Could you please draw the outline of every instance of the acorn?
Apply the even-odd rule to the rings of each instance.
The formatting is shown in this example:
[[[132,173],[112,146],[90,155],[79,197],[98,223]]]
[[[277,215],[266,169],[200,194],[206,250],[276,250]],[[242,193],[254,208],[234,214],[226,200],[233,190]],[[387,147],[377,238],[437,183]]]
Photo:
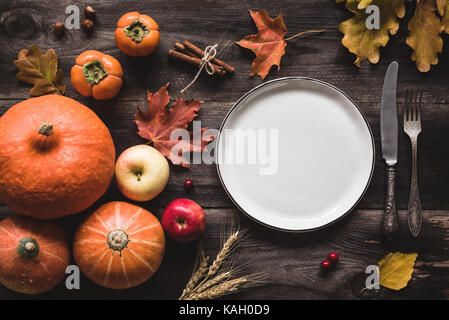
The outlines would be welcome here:
[[[94,8],[91,6],[87,6],[84,10],[84,14],[87,19],[94,20],[96,16],[96,12]]]
[[[94,26],[94,24],[92,20],[88,19],[84,19],[81,24],[83,29],[88,33],[92,31]]]
[[[54,30],[55,34],[59,36],[63,34],[65,29],[65,27],[64,23],[58,22],[54,24]]]

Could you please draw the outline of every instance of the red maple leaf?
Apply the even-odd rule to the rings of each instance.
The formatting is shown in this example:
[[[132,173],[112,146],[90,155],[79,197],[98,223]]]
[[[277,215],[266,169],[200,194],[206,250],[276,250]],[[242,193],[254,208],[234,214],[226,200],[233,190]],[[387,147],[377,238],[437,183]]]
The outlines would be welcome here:
[[[286,41],[307,33],[314,32],[321,32],[324,30],[312,30],[299,33],[291,37],[284,39],[287,32],[287,28],[285,24],[281,13],[274,19],[270,18],[264,9],[258,12],[249,10],[251,16],[258,29],[259,34],[249,35],[245,37],[237,43],[240,46],[251,50],[257,55],[253,62],[250,76],[259,75],[263,80],[267,75],[273,65],[278,66],[278,71],[280,68],[281,57],[285,54]]]
[[[189,168],[189,161],[184,157],[182,153],[189,152],[200,152],[206,149],[207,144],[213,140],[213,136],[204,141],[195,143],[192,138],[193,133],[189,130],[190,140],[171,140],[171,135],[174,130],[179,129],[187,129],[189,123],[198,116],[198,112],[203,101],[195,100],[183,100],[181,96],[176,100],[171,108],[167,108],[170,98],[167,89],[168,83],[162,87],[155,93],[148,92],[149,112],[143,112],[138,107],[138,113],[135,114],[135,121],[139,130],[138,134],[142,137],[146,139],[167,158],[174,164]],[[201,138],[207,129],[208,128],[201,128]]]

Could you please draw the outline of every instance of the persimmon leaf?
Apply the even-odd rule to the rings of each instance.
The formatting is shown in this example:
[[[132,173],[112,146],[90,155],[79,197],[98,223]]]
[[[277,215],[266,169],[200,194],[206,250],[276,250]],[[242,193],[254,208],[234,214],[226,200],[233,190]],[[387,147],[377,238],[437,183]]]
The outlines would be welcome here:
[[[53,93],[63,95],[65,91],[65,88],[62,69],[58,69],[58,57],[54,50],[50,48],[44,55],[37,45],[31,45],[29,49],[24,49],[19,52],[18,59],[13,62],[19,71],[16,75],[16,78],[20,81],[33,85],[32,89],[30,91],[31,96],[38,96]]]
[[[342,43],[349,51],[357,56],[354,64],[359,67],[362,62],[367,59],[372,63],[376,64],[380,58],[380,46],[385,47],[389,40],[389,35],[395,35],[399,28],[399,21],[405,14],[404,0],[346,0],[346,8],[354,14],[354,17],[341,23],[338,30],[344,34]],[[367,29],[366,22],[369,15],[365,13],[365,8],[371,4],[379,7],[380,19],[379,29]]]
[[[252,50],[257,55],[252,64],[252,68],[250,72],[250,76],[259,75],[263,80],[268,74],[273,65],[277,66],[279,71],[282,56],[285,54],[286,41],[298,36],[311,32],[322,32],[322,30],[313,30],[302,32],[286,39],[287,28],[285,24],[281,13],[273,20],[264,9],[257,12],[249,10],[251,16],[259,31],[257,34],[245,36],[242,40],[238,41],[237,44],[244,48]]]
[[[418,255],[416,253],[412,253],[408,254],[396,252],[397,253],[390,253],[386,256],[381,259],[378,263],[379,273],[379,283],[383,286],[395,290],[399,290],[406,287],[412,275],[415,262]]]
[[[174,164],[189,168],[189,161],[184,157],[183,153],[188,152],[200,152],[206,149],[207,144],[213,140],[213,136],[203,140],[203,134],[208,128],[202,128],[200,135],[202,137],[201,142],[193,141],[192,137],[193,133],[189,130],[190,140],[172,140],[171,135],[175,130],[180,129],[186,130],[190,122],[198,116],[198,112],[203,101],[195,100],[183,100],[181,96],[176,100],[171,108],[166,108],[170,101],[170,97],[167,90],[168,83],[155,93],[148,92],[149,108],[147,112],[141,111],[138,107],[138,111],[135,115],[135,121],[139,130],[138,134],[142,137],[146,139],[167,158]]]
[[[443,41],[440,34],[444,30],[444,26],[441,22],[440,18],[436,15],[437,6],[435,0],[418,0],[415,13],[408,25],[409,34],[406,41],[409,47],[413,48],[412,61],[415,61],[418,69],[422,72],[426,72],[430,70],[431,65],[436,65],[438,62],[438,53],[441,53],[443,48]]]

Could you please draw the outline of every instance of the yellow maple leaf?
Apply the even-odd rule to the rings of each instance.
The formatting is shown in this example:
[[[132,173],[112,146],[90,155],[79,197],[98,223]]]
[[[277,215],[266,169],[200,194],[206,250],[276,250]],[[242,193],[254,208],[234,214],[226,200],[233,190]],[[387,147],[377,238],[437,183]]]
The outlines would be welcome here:
[[[393,35],[396,34],[399,28],[399,21],[405,14],[404,0],[346,0],[346,8],[350,11],[354,13],[354,17],[341,23],[338,30],[344,34],[342,43],[349,51],[357,56],[354,64],[359,67],[362,62],[367,59],[372,63],[378,63],[380,56],[380,46],[385,47],[389,40],[389,34]],[[366,26],[366,21],[369,15],[365,13],[365,8],[369,5],[375,5],[379,8],[380,18],[380,29],[368,29]]]
[[[379,273],[379,281],[380,285],[395,290],[399,290],[406,287],[412,275],[415,262],[418,255],[416,253],[412,253],[408,254],[396,252],[397,253],[390,253],[386,256],[381,259],[378,263]]]
[[[441,24],[443,25],[445,33],[448,33],[449,35],[449,1],[447,0],[437,0],[439,14],[441,15]]]
[[[436,14],[437,6],[435,0],[419,0],[417,3],[415,14],[408,25],[409,34],[406,41],[409,47],[413,48],[412,61],[416,61],[417,68],[422,72],[426,72],[430,70],[431,65],[436,65],[438,62],[438,53],[441,53],[443,48],[443,41],[440,34],[444,29],[444,27],[440,19]]]

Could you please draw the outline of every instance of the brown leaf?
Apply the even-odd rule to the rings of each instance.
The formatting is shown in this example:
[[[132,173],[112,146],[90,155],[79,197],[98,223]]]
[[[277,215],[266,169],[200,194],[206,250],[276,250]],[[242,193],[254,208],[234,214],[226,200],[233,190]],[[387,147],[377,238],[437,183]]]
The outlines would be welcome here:
[[[135,114],[135,121],[138,127],[140,136],[146,139],[167,158],[171,160],[173,164],[189,168],[189,161],[181,154],[177,151],[182,150],[185,152],[200,152],[206,149],[207,144],[213,140],[213,136],[204,141],[195,143],[192,139],[185,141],[171,140],[171,135],[174,130],[179,129],[187,129],[189,123],[198,116],[198,112],[203,101],[193,100],[183,100],[181,96],[174,102],[173,107],[166,109],[170,99],[167,89],[168,84],[160,88],[155,94],[148,92],[149,109],[148,112],[143,112],[138,107],[138,113]],[[203,128],[201,132],[201,138],[207,129]],[[193,133],[189,131],[191,138]]]
[[[310,32],[323,32],[313,30],[300,33],[287,39],[284,39],[287,30],[281,13],[274,19],[270,18],[264,9],[258,12],[249,10],[251,16],[258,29],[258,34],[250,35],[246,36],[236,44],[251,50],[257,55],[253,62],[250,76],[259,75],[263,80],[268,74],[272,66],[275,65],[280,69],[280,64],[282,56],[285,54],[286,41],[300,35]]]
[[[409,46],[414,50],[412,56],[412,61],[415,61],[418,69],[422,72],[426,72],[430,70],[431,65],[436,65],[438,62],[438,53],[441,53],[443,48],[443,41],[440,34],[444,29],[444,27],[436,13],[437,8],[435,0],[421,0],[417,2],[415,15],[410,21],[408,25],[409,34],[406,41]]]
[[[65,87],[63,79],[63,73],[61,69],[58,69],[58,57],[53,49],[49,49],[44,55],[36,45],[31,45],[29,49],[24,49],[19,52],[18,59],[14,61],[14,64],[19,70],[15,77],[20,81],[33,85],[33,87],[30,91],[31,96],[38,96],[51,93],[63,95],[65,91]]]

